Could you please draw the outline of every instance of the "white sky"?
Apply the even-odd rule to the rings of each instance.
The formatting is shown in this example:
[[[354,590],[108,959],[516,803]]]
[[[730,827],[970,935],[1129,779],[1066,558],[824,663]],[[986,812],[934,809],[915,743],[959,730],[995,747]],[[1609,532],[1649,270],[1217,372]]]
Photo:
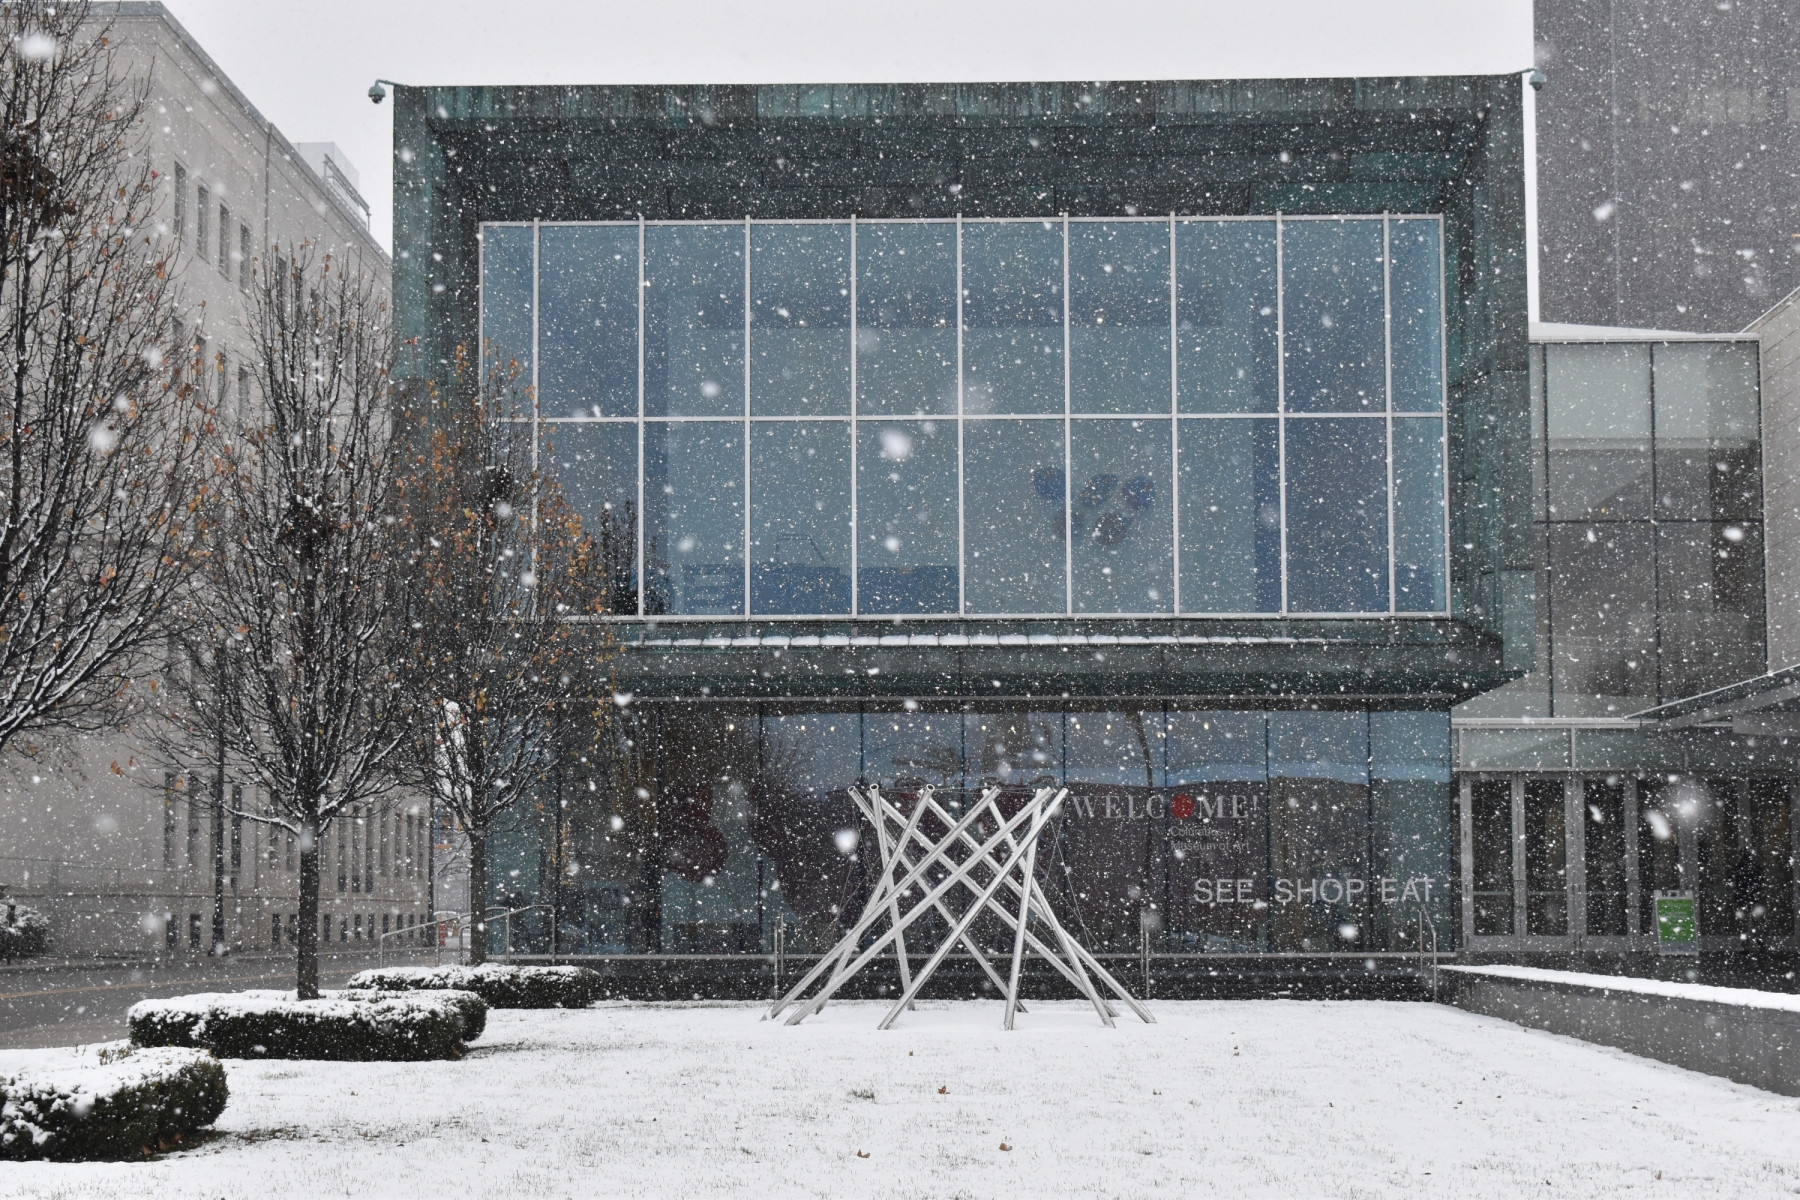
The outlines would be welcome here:
[[[1530,0],[1145,0],[1117,4],[1006,0],[632,0],[240,0],[165,0],[167,6],[241,90],[292,141],[336,141],[359,172],[378,240],[390,243],[392,101],[377,107],[365,95],[377,76],[412,84],[854,82],[1081,80],[1507,73],[1532,62]]]

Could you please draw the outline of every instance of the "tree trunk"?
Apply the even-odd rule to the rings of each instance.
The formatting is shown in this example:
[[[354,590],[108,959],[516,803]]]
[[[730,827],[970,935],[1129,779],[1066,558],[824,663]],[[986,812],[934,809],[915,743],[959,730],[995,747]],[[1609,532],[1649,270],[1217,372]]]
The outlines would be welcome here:
[[[319,832],[316,826],[303,826],[301,832],[298,927],[297,932],[297,997],[301,999],[315,999],[319,996],[318,979],[319,889]]]
[[[486,913],[487,907],[487,848],[485,842],[486,830],[470,825],[467,830],[469,841],[469,888],[470,922],[472,934],[468,961],[472,965],[480,965],[486,961],[487,937]]]

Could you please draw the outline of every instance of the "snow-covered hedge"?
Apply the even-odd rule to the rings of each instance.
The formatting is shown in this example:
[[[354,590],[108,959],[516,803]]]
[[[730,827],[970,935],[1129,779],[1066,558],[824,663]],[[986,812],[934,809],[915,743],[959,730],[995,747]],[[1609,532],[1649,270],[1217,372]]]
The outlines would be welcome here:
[[[28,907],[14,903],[0,903],[0,959],[19,958],[43,953],[48,948],[50,927],[48,919],[42,914]]]
[[[203,1048],[225,1058],[283,1058],[360,1061],[410,1061],[460,1057],[466,1042],[480,1035],[485,1026],[487,1005],[479,996],[466,992],[443,991],[426,993],[332,992],[310,1001],[297,1000],[291,992],[249,991],[237,993],[213,993],[138,1002],[128,1013],[132,1042],[140,1046],[183,1046]]]
[[[362,971],[347,983],[349,989],[406,990],[460,989],[476,993],[494,1008],[586,1008],[602,996],[602,977],[588,968],[569,966],[514,966],[490,963],[477,966],[402,967]]]
[[[202,1050],[174,1048],[136,1049],[122,1043],[70,1052],[65,1060],[38,1061],[23,1069],[0,1069],[0,1160],[39,1159],[70,1160],[139,1157],[147,1151],[168,1148],[215,1121],[226,1106],[228,1094],[224,1069],[216,1058]]]

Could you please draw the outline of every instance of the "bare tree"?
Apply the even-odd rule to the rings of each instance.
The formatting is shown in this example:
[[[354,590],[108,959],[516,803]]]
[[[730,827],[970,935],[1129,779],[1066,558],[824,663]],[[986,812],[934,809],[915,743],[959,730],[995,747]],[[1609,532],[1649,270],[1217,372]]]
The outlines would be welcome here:
[[[472,399],[429,394],[409,421],[419,431],[406,474],[406,530],[412,542],[404,689],[418,704],[409,751],[410,776],[453,815],[467,836],[474,963],[484,962],[489,840],[497,822],[536,788],[572,738],[593,737],[601,715],[573,689],[575,676],[598,657],[578,620],[602,612],[607,599],[602,557],[553,477],[535,470],[529,404],[516,384],[517,366],[491,369]],[[469,374],[466,357],[459,355],[459,379]]]
[[[155,177],[146,156],[145,93],[117,70],[105,27],[88,24],[88,5],[0,4],[0,372],[0,749],[35,731],[100,728],[115,723],[135,678],[161,672],[160,644],[189,570],[196,532],[195,392],[171,346],[177,302],[155,227]]]
[[[400,452],[389,406],[393,337],[388,306],[372,276],[302,245],[282,271],[258,270],[247,323],[254,383],[251,411],[215,421],[204,438],[216,484],[206,510],[204,566],[190,636],[192,670],[174,672],[164,738],[172,755],[197,746],[231,759],[236,773],[265,790],[275,815],[267,819],[296,833],[300,852],[297,988],[303,999],[317,996],[321,841],[335,820],[394,786],[408,708],[395,659],[406,569],[394,488]]]

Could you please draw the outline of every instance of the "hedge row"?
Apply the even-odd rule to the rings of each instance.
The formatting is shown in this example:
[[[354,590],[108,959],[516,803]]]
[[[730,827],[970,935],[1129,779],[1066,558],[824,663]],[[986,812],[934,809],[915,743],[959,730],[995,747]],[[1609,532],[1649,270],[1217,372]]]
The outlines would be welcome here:
[[[0,959],[21,958],[44,953],[49,947],[50,923],[44,915],[31,908],[14,903],[0,903]]]
[[[476,966],[406,967],[363,971],[348,982],[347,988],[393,991],[455,989],[477,993],[492,1007],[510,1009],[551,1008],[586,1008],[602,996],[602,977],[588,968],[569,966],[514,966],[490,963]]]
[[[128,1013],[132,1043],[141,1046],[179,1046],[203,1048],[225,1058],[277,1058],[355,1061],[414,1061],[460,1057],[466,1042],[478,1037],[485,1027],[487,1004],[473,993],[448,991],[423,994],[329,992],[317,1000],[301,1001],[286,992],[251,991],[239,993],[202,994],[138,1002]]]
[[[212,1124],[226,1107],[228,1092],[225,1072],[218,1059],[201,1050],[172,1048],[138,1049],[122,1046],[101,1048],[69,1063],[0,1075],[0,1160],[42,1159],[77,1160],[135,1157],[174,1145],[193,1132]]]

